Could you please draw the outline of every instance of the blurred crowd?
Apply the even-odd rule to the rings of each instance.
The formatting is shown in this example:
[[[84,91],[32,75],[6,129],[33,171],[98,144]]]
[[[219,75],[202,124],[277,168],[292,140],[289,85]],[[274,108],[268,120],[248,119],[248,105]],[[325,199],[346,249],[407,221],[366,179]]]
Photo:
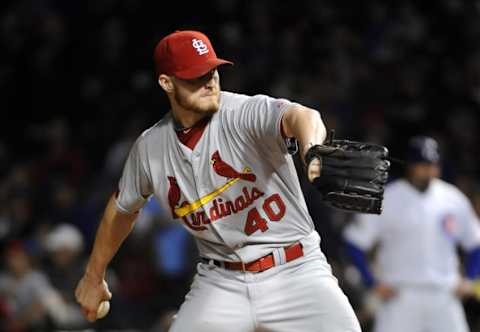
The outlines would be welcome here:
[[[58,0],[17,0],[0,2],[0,107],[2,116],[0,130],[0,331],[47,331],[57,329],[81,329],[91,327],[82,317],[74,301],[74,287],[81,275],[104,206],[111,193],[115,191],[125,158],[134,138],[168,112],[168,102],[156,83],[152,58],[154,46],[161,37],[177,29],[197,29],[210,36],[218,55],[236,63],[220,70],[222,89],[249,94],[264,93],[293,100],[319,110],[328,128],[335,128],[337,137],[371,141],[387,145],[394,157],[402,159],[406,140],[415,133],[434,136],[442,146],[444,178],[460,187],[480,211],[480,72],[480,1],[442,0],[433,2],[395,1],[255,1],[223,0],[165,4],[159,1],[111,0],[62,1]],[[95,324],[96,328],[164,330],[188,289],[196,260],[195,245],[190,236],[152,199],[144,209],[134,231],[112,263],[108,276],[114,296],[110,315]],[[367,330],[371,320],[359,281],[344,254],[340,233],[350,216],[315,204],[319,199],[313,188],[302,180],[308,205],[322,238],[322,247]],[[465,302],[472,329],[479,328],[479,303]],[[392,177],[402,176],[401,164],[393,164]]]

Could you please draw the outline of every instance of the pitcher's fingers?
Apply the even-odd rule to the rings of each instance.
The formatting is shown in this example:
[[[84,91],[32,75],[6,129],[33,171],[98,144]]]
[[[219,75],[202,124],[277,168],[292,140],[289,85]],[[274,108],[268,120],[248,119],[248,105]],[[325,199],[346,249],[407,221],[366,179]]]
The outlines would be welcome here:
[[[88,321],[92,322],[96,321],[97,317],[96,311],[87,311],[87,315],[86,317]]]
[[[86,310],[86,309],[82,307],[81,310],[83,316],[87,319],[88,317],[88,310]]]
[[[105,300],[110,300],[112,298],[112,294],[109,289],[108,284],[104,279],[103,281],[103,285],[105,286],[104,290],[105,288],[105,296],[107,296],[103,299]]]
[[[104,290],[102,296],[102,300],[110,300],[112,297],[112,293],[108,290]]]
[[[75,298],[78,303],[80,303],[81,296],[80,292],[80,288],[78,286],[75,291]]]

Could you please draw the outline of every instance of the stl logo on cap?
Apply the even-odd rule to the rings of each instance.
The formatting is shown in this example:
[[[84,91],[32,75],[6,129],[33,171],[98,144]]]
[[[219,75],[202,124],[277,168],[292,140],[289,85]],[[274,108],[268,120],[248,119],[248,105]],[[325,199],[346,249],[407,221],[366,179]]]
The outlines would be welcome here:
[[[225,64],[232,64],[232,62],[218,58],[212,45],[208,37],[204,34],[198,31],[184,30],[186,31],[176,31],[166,36],[159,41],[154,52],[154,59],[156,70],[158,75],[163,74],[172,75],[181,79],[194,79],[202,76],[219,66]]]
[[[205,54],[209,52],[207,45],[200,39],[198,39],[194,38],[193,40],[192,38],[192,45],[196,50],[199,55],[201,55]]]

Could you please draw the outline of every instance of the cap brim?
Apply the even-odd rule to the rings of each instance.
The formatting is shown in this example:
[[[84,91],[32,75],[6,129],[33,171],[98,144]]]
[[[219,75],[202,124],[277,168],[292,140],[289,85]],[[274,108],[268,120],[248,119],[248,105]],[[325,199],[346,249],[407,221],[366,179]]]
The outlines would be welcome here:
[[[188,68],[188,69],[180,71],[174,73],[174,76],[178,77],[178,78],[187,80],[194,79],[198,78],[206,74],[213,69],[221,65],[228,64],[233,65],[233,62],[222,59],[216,58],[214,59],[209,59],[200,65]]]

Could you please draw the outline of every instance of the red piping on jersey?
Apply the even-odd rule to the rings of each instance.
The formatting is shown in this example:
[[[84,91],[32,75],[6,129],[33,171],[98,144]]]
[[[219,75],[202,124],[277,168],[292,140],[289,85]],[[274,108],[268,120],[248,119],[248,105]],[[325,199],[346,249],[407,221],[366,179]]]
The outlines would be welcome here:
[[[181,142],[183,144],[192,150],[193,150],[200,139],[210,119],[209,117],[207,120],[202,120],[200,121],[192,127],[185,129],[176,130],[177,137]]]

